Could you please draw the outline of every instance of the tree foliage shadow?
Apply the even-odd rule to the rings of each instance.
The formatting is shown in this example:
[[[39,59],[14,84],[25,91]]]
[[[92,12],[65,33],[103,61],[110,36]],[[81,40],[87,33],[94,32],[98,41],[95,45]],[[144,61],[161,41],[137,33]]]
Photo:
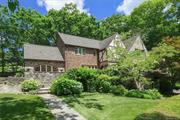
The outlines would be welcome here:
[[[0,100],[0,120],[33,120],[53,120],[54,118],[54,117],[42,100],[42,99],[38,97],[36,99],[36,97],[32,99],[21,99],[14,97],[1,97]]]
[[[180,118],[179,118],[172,116],[165,115],[159,112],[154,112],[152,113],[144,113],[139,115],[134,119],[137,120],[180,120]]]
[[[99,99],[93,98],[85,98],[85,96],[91,96],[91,94],[87,94],[89,95],[76,95],[66,96],[64,100],[62,100],[72,107],[74,107],[75,103],[80,104],[86,107],[87,108],[94,108],[99,110],[103,110],[104,105],[101,104],[98,100]]]

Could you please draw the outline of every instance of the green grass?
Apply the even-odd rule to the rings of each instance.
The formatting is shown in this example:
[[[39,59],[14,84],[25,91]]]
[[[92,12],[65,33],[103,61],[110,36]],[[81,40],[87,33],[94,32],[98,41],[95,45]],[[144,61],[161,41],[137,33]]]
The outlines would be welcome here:
[[[131,120],[135,119],[138,115],[143,113],[144,112],[149,110],[158,105],[159,101],[160,100],[153,100],[141,99],[131,98],[125,97],[115,96],[111,94],[107,94],[91,93],[84,93],[80,96],[68,96],[64,97],[64,101],[68,103],[68,104],[72,106],[81,114],[86,118],[89,120]]]
[[[143,114],[139,115],[139,119],[137,120],[155,120],[153,119],[162,120],[180,120],[180,95],[176,96],[174,96],[161,101],[157,106],[147,112]]]
[[[0,94],[0,120],[54,120],[54,118],[50,111],[49,111],[47,107],[41,98],[37,96],[32,95],[28,95],[18,94],[17,95],[13,94]]]

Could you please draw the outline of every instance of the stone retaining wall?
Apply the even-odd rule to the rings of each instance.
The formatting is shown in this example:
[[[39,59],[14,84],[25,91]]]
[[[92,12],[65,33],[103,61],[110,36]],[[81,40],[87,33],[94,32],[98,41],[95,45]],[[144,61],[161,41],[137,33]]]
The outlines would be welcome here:
[[[24,77],[0,77],[0,85],[10,85],[15,86],[13,85],[18,85],[22,82],[24,81]]]
[[[29,72],[25,73],[25,79],[28,79],[26,80],[31,79],[39,80],[42,85],[46,87],[49,87],[51,83],[54,79],[62,74],[63,73],[32,73],[30,72],[28,73]]]

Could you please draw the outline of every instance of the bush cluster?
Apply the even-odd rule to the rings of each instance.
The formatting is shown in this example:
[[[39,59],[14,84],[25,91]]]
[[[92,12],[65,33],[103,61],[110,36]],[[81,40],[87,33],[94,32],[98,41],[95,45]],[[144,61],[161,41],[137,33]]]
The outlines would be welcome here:
[[[40,85],[40,83],[36,80],[26,80],[21,83],[21,88],[23,92],[28,92],[39,89]]]
[[[128,97],[145,98],[143,99],[161,99],[163,96],[157,91],[159,90],[154,89],[150,89],[148,90],[141,91],[137,90],[131,90],[125,95]]]
[[[83,91],[83,87],[81,83],[74,80],[68,79],[69,78],[60,77],[55,80],[53,82],[50,88],[51,93],[59,96],[60,95],[66,95],[79,94]]]
[[[113,86],[112,89],[112,93],[116,95],[121,95],[122,96],[126,95],[126,94],[128,91],[124,86],[120,85],[116,86]]]
[[[97,75],[97,72],[94,70],[84,67],[80,68],[75,68],[70,70],[66,72],[65,77],[67,77],[69,79],[75,80],[82,83],[84,90],[84,91],[89,92],[90,92],[94,91],[95,87],[94,86]]]

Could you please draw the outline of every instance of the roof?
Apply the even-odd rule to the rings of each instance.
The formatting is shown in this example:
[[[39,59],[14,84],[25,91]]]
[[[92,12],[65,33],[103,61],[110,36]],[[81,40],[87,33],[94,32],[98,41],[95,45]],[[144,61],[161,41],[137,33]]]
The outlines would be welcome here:
[[[128,50],[132,47],[138,36],[134,36],[128,39],[123,41],[124,44],[127,50]]]
[[[101,50],[108,47],[110,43],[114,40],[117,34],[115,34],[106,39],[100,42],[100,48]]]
[[[64,43],[64,44],[69,45],[78,46],[90,48],[99,49],[101,50],[107,47],[110,43],[115,37],[116,34],[102,41],[100,40],[91,39],[83,37],[82,37],[71,35],[66,34],[62,33],[58,33]]]
[[[24,44],[24,59],[40,60],[44,60],[55,61],[64,61],[64,60],[58,48],[58,47],[43,46],[41,45],[28,44]]]

